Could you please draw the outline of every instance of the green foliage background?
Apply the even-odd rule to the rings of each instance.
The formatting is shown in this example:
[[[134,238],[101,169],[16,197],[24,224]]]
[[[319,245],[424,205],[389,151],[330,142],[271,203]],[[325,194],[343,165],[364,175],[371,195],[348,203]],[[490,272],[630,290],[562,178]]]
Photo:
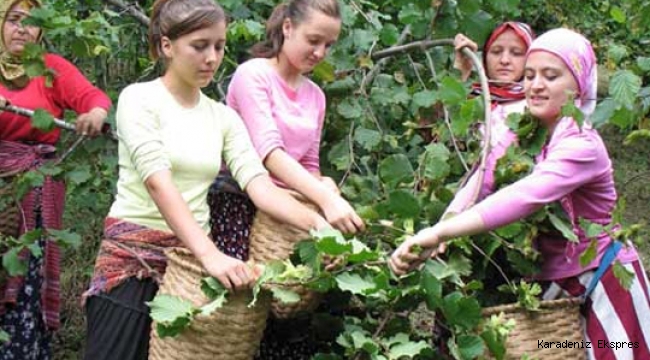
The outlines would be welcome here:
[[[341,181],[343,192],[368,218],[409,218],[419,227],[437,221],[465,170],[459,152],[468,164],[476,160],[477,140],[470,135],[473,124],[483,116],[479,100],[467,100],[467,89],[451,66],[452,54],[450,47],[435,47],[428,50],[396,55],[386,60],[373,61],[373,53],[398,44],[419,40],[452,38],[457,32],[464,32],[481,43],[497,22],[513,19],[529,22],[539,35],[552,27],[565,26],[579,30],[594,43],[601,68],[600,103],[592,121],[604,127],[615,162],[620,193],[628,196],[628,221],[642,220],[650,197],[647,148],[641,145],[621,146],[625,133],[650,127],[647,116],[650,105],[650,58],[645,50],[650,42],[650,1],[566,0],[342,0],[343,32],[327,60],[315,69],[313,77],[326,90],[329,105],[321,158],[324,172]],[[87,76],[116,100],[121,89],[128,84],[156,77],[160,69],[147,56],[146,27],[134,14],[148,14],[152,0],[106,0],[49,0],[43,9],[34,11],[34,17],[46,30],[46,49],[61,54],[81,67]],[[85,331],[79,297],[89,280],[105,216],[112,201],[117,174],[116,145],[107,139],[99,138],[85,143],[62,164],[69,189],[64,223],[71,230],[83,236],[83,246],[66,252],[63,275],[64,297],[63,328],[55,337],[55,359],[77,359],[82,352]],[[265,19],[277,1],[222,0],[221,4],[231,17],[226,58],[206,93],[222,100],[229,78],[238,62],[245,61],[248,47],[263,35]],[[67,148],[75,138],[67,133],[61,148]],[[448,113],[449,123],[445,124],[443,107]],[[456,140],[458,152],[452,145]]]

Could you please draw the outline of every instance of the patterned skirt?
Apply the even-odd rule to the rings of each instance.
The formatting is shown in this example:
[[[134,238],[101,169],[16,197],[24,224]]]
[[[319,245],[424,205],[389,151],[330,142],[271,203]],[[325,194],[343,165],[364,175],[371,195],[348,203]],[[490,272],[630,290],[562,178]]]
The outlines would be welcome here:
[[[10,338],[9,342],[0,346],[0,360],[49,360],[51,356],[51,333],[47,330],[42,310],[41,291],[43,280],[42,270],[43,266],[43,257],[30,256],[27,274],[25,276],[24,284],[18,295],[17,301],[14,306],[7,306],[6,313],[0,316],[0,328],[6,332]],[[46,241],[42,237],[38,242],[42,250]],[[37,215],[37,224],[40,228],[40,216]]]

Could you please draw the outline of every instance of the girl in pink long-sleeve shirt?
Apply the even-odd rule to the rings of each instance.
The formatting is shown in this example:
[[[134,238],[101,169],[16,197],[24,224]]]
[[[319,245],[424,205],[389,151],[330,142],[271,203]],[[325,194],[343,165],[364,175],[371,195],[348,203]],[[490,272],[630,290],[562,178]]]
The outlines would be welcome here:
[[[597,257],[585,267],[580,266],[579,257],[593,239],[587,237],[578,225],[580,217],[597,224],[610,225],[616,198],[611,161],[600,136],[587,122],[580,129],[572,117],[561,117],[561,107],[569,98],[568,93],[574,93],[576,104],[587,118],[594,111],[596,94],[596,61],[590,42],[581,35],[566,29],[554,29],[536,39],[529,49],[525,69],[525,87],[527,104],[531,112],[549,131],[549,137],[530,175],[488,197],[472,208],[422,231],[403,243],[391,256],[390,265],[397,275],[412,270],[425,260],[431,252],[426,251],[419,255],[412,254],[411,248],[416,245],[431,249],[451,238],[483,232],[514,222],[531,214],[546,204],[559,201],[572,222],[579,243],[572,243],[565,239],[540,235],[535,242],[543,258],[542,271],[538,277],[545,289],[543,299],[584,296],[604,253],[613,242],[606,232],[597,236]],[[632,244],[624,244],[615,259],[634,275],[630,289],[622,288],[610,265],[599,280],[593,291],[587,295],[583,308],[585,339],[594,345],[588,350],[589,359],[650,359],[650,296],[647,277]],[[626,345],[615,348],[604,345],[615,343]]]
[[[296,191],[318,206],[328,222],[341,231],[352,233],[364,229],[363,222],[348,202],[341,197],[334,181],[320,173],[319,160],[320,141],[325,113],[325,97],[323,91],[306,76],[325,56],[338,37],[341,28],[340,9],[336,0],[290,0],[276,7],[266,26],[266,40],[254,46],[251,52],[254,58],[238,66],[228,89],[227,104],[237,111],[242,118],[254,145],[277,185]],[[289,319],[284,321],[269,319],[257,359],[271,360],[276,359],[288,360],[310,358],[316,351],[310,329],[311,318],[307,316],[301,320]],[[214,199],[242,210],[246,206],[236,195],[217,190]],[[226,218],[232,214],[215,217],[215,222],[223,224],[222,229],[228,229],[233,222]],[[247,246],[247,239],[243,239],[237,244],[230,243],[233,250]],[[243,221],[238,226],[243,230],[247,225]]]

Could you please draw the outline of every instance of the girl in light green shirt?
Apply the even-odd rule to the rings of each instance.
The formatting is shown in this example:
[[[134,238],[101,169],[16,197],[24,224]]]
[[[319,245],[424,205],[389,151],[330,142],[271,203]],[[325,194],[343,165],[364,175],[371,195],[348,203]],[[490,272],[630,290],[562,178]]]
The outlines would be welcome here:
[[[242,261],[226,255],[218,249],[209,237],[209,212],[206,198],[209,187],[218,173],[223,160],[238,183],[258,208],[282,221],[304,230],[324,228],[330,226],[320,215],[302,205],[284,191],[274,185],[252,145],[242,121],[233,110],[206,97],[200,89],[210,83],[223,58],[226,38],[226,19],[222,9],[212,0],[157,0],[154,5],[149,34],[151,51],[154,58],[163,60],[166,70],[163,76],[151,82],[133,84],[125,88],[120,95],[117,108],[117,130],[119,141],[119,177],[116,197],[106,221],[104,235],[90,288],[86,294],[88,325],[86,359],[146,359],[151,321],[145,303],[153,298],[157,290],[157,282],[165,270],[164,247],[183,246],[190,250],[209,274],[219,280],[227,289],[239,290],[251,287],[259,274]]]

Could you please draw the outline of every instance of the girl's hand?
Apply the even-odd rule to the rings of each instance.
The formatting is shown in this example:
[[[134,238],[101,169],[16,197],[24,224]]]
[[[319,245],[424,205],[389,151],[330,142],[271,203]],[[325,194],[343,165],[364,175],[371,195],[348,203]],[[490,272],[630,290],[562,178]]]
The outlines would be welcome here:
[[[471,50],[475,52],[478,50],[478,45],[473,41],[468,38],[462,34],[457,34],[454,39],[455,55],[454,64],[454,68],[460,70],[463,81],[467,79],[472,70],[473,65],[470,59],[464,56],[461,51],[463,47],[467,47]]]
[[[102,129],[103,124],[108,114],[105,109],[99,108],[95,108],[90,111],[86,113],[79,115],[76,120],[75,125],[76,130],[78,134],[86,136],[94,136],[99,135]]]
[[[322,207],[322,211],[327,221],[335,228],[345,233],[352,233],[352,234],[365,229],[365,225],[363,221],[346,200],[339,196],[332,194],[332,196],[326,204]]]
[[[232,257],[226,255],[218,251],[215,255],[203,259],[199,259],[209,274],[219,280],[227,290],[232,291],[247,289],[252,287],[259,276],[260,272],[241,261]]]
[[[432,233],[432,229],[428,228],[409,238],[405,241],[394,251],[389,260],[388,264],[392,271],[397,275],[402,275],[417,268],[425,261],[430,258],[433,251],[438,248],[438,238]],[[426,235],[425,235],[429,242],[434,241],[435,245],[431,247],[422,249],[421,239],[426,231]]]

